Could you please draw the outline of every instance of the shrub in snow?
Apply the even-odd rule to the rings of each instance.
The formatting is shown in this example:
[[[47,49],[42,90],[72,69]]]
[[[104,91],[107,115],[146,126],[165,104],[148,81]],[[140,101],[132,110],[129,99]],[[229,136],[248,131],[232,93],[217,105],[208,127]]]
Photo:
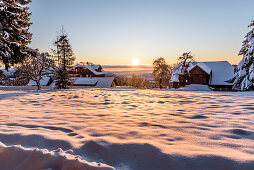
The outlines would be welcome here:
[[[4,63],[7,70],[10,66],[21,62],[25,57],[30,49],[27,46],[31,40],[32,34],[28,31],[31,24],[30,17],[31,13],[29,13],[27,5],[32,1],[30,0],[1,0],[0,3],[0,60]]]
[[[254,88],[254,55],[253,57],[254,49],[254,27],[253,29],[254,24],[254,20],[252,20],[250,25],[248,26],[253,28],[252,29],[250,32],[247,33],[241,49],[239,53],[239,55],[242,55],[243,57],[236,69],[235,76],[232,81],[234,85],[233,88],[239,88],[242,90],[253,90]]]

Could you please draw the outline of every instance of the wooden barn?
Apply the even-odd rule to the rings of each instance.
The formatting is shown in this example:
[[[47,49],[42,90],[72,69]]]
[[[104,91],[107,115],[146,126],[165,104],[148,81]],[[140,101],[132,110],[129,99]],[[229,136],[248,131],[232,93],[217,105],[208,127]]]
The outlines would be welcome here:
[[[70,74],[73,80],[73,85],[76,86],[82,86],[100,88],[108,88],[114,86],[115,86],[115,84],[114,77],[108,72],[104,71],[101,65],[96,65],[87,63],[87,64],[82,65],[80,64],[75,65],[74,67],[69,70],[69,74]]]
[[[96,65],[92,64],[82,65],[79,64],[75,65],[71,70],[70,68],[69,75],[70,73],[72,77],[106,77],[107,72],[102,69],[101,65]]]
[[[231,90],[232,88],[232,83],[230,83],[226,82],[234,77],[234,68],[231,64],[226,61],[217,61],[213,62],[194,62],[190,63],[190,65],[188,69],[188,76],[181,74],[181,67],[180,65],[176,66],[173,72],[171,80],[172,86],[174,88],[178,88],[184,86],[182,85],[194,84],[198,84],[207,85],[213,89],[216,90]]]

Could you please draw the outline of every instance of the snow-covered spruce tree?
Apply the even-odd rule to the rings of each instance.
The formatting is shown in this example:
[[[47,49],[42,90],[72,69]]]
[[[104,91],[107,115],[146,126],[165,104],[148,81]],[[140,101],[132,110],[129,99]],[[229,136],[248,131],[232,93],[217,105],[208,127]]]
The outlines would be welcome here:
[[[18,67],[19,76],[22,78],[27,78],[31,80],[35,81],[38,89],[39,91],[41,88],[40,81],[42,78],[43,73],[47,72],[48,71],[52,71],[52,73],[55,66],[55,65],[53,60],[49,58],[49,54],[47,53],[39,53],[37,50],[36,53],[28,55],[27,55],[25,59],[22,63],[20,67]]]
[[[233,88],[235,89],[239,89],[239,87],[242,91],[245,90],[254,90],[254,27],[254,20],[252,20],[250,25],[248,26],[253,28],[252,29],[250,32],[247,33],[241,49],[239,53],[239,55],[242,55],[243,57],[241,61],[239,63],[236,69],[235,76],[233,80],[233,84],[234,84]]]
[[[27,50],[31,50],[26,46],[30,43],[32,35],[29,31],[29,28],[32,23],[30,21],[30,17],[31,13],[28,12],[29,8],[27,6],[32,0],[0,0],[0,60],[5,66],[7,70],[12,65],[22,62],[27,54]]]
[[[69,76],[68,71],[68,67],[72,65],[74,63],[75,57],[73,57],[73,52],[66,33],[62,30],[59,36],[57,36],[57,40],[54,43],[55,47],[56,45],[56,50],[53,52],[56,54],[58,67],[56,68],[55,73],[55,82],[56,88],[61,89],[65,89],[72,84],[72,82]]]

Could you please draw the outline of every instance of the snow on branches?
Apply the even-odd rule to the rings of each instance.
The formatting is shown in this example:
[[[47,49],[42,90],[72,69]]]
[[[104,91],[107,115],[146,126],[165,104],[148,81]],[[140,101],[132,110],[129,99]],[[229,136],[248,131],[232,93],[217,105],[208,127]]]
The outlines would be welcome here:
[[[42,78],[42,76],[45,72],[50,71],[53,73],[53,69],[55,68],[55,65],[53,60],[49,58],[49,54],[47,53],[42,53],[36,52],[36,57],[32,55],[28,55],[24,61],[23,61],[21,66],[17,69],[23,74],[20,74],[26,76],[30,79],[36,82],[36,84],[38,88],[38,91],[41,87],[40,86],[40,81]]]
[[[29,8],[27,6],[32,0],[2,0],[0,3],[0,61],[4,63],[7,70],[11,65],[22,62],[26,55],[28,50],[31,50],[27,46],[31,40],[32,34],[28,31],[31,24],[30,17],[31,13],[28,12]]]
[[[239,55],[242,55],[243,57],[241,61],[239,63],[236,69],[235,76],[233,80],[234,87],[232,88],[239,88],[242,90],[253,90],[254,88],[254,54],[253,56],[254,50],[254,20],[252,20],[250,25],[248,26],[253,28],[252,29],[252,30],[248,32],[246,36],[245,35],[245,40],[243,41],[241,51],[240,49]]]
[[[183,76],[182,77],[183,86],[185,86],[187,82],[187,80],[189,76],[189,72],[188,70],[192,65],[191,63],[195,61],[195,60],[192,54],[190,53],[192,52],[184,52],[179,58],[178,56],[178,60],[181,62],[173,69],[171,80],[172,81],[179,81],[179,75]]]

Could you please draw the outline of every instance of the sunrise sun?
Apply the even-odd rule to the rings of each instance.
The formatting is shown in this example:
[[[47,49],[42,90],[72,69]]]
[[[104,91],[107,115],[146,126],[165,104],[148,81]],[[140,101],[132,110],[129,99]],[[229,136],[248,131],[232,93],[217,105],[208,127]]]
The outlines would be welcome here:
[[[139,60],[137,59],[133,59],[132,61],[132,65],[136,65],[134,66],[139,65]]]

